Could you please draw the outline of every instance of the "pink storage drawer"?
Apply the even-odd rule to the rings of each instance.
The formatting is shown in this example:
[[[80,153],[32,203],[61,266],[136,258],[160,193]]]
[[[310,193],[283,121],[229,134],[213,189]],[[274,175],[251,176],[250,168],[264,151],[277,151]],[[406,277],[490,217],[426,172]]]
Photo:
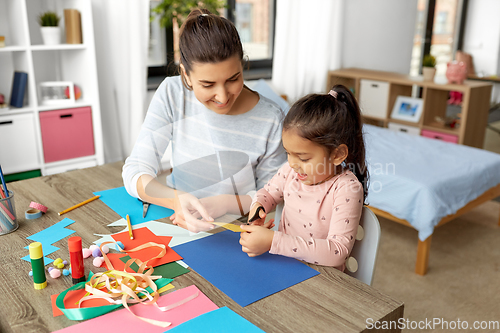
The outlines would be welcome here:
[[[93,155],[95,154],[92,124],[92,116],[90,107],[82,107],[80,108],[75,108],[50,111],[40,112],[40,121],[44,159],[46,163],[79,157]]]
[[[458,136],[450,134],[447,134],[435,131],[427,130],[423,129],[420,134],[425,137],[436,139],[452,143],[458,143]]]

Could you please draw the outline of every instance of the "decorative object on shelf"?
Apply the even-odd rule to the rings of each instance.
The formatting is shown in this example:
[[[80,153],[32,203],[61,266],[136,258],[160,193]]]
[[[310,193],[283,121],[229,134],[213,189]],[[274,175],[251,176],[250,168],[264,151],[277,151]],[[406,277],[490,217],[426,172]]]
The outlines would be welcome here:
[[[18,108],[22,108],[24,104],[24,100],[27,83],[27,78],[28,74],[24,72],[20,72],[16,71],[14,74],[11,92],[10,101],[10,105]]]
[[[46,11],[48,12],[43,13],[38,16],[38,23],[40,24],[42,37],[45,45],[56,45],[60,44],[61,40],[61,36],[59,24],[60,18],[56,13],[51,11]]]
[[[66,44],[82,44],[82,38],[81,19],[80,12],[75,9],[64,9],[65,33],[66,31]]]
[[[452,61],[447,64],[446,79],[447,77],[449,83],[463,84],[467,76],[467,67],[465,62],[459,61]],[[461,105],[463,97],[462,93],[458,91],[450,91],[450,97],[448,100],[448,104]]]
[[[77,100],[81,98],[82,94],[80,87],[75,84],[74,85],[74,92],[75,100]],[[65,94],[68,99],[70,98],[70,92],[69,87],[66,87],[65,90]]]
[[[73,82],[56,81],[51,82],[41,82],[39,85],[41,105],[45,105],[74,104],[75,102],[75,91]],[[66,94],[67,91],[70,94]]]
[[[433,81],[434,79],[435,74],[436,70],[435,68],[436,64],[436,60],[435,57],[429,54],[426,54],[423,59],[422,65],[423,77],[424,81]]]
[[[4,95],[0,93],[0,109],[3,109],[8,107],[6,103],[5,102],[5,97]]]
[[[225,1],[219,0],[204,0],[199,2],[190,0],[161,0],[157,6],[151,9],[151,22],[156,14],[159,16],[159,23],[162,28],[173,28],[172,35],[173,33],[174,60],[176,64],[180,62],[179,41],[178,35],[180,27],[191,11],[196,8],[203,8],[209,10],[211,13],[216,14],[226,7]]]
[[[419,98],[414,98],[406,96],[398,96],[395,103],[391,114],[391,118],[396,119],[403,120],[411,122],[418,122],[422,113],[423,109],[423,100]]]
[[[5,36],[0,36],[0,48],[4,48],[6,46],[5,41]]]

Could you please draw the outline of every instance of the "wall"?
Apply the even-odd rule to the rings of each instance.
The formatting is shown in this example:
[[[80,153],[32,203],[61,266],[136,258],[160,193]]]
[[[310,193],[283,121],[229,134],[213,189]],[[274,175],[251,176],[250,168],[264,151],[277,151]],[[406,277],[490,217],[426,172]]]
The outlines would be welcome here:
[[[353,67],[410,74],[411,55],[416,21],[417,5],[417,0],[346,0],[345,5],[344,28],[343,39],[342,62],[342,68]]]
[[[500,11],[500,1],[496,0],[474,0],[468,2],[463,48],[464,51],[472,55],[476,73],[482,73],[486,75],[500,74],[500,21],[499,17]]]

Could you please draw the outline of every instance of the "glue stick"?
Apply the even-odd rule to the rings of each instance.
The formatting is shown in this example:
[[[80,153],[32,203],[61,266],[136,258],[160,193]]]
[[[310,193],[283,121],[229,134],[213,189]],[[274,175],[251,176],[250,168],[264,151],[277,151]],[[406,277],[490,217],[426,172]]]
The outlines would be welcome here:
[[[34,289],[44,289],[47,285],[44,266],[44,262],[42,246],[41,242],[32,242],[29,246],[29,252],[32,268],[34,284]]]
[[[84,266],[82,248],[82,242],[81,237],[72,237],[68,239],[68,244],[70,256],[71,269],[72,277],[73,284],[77,284],[77,283],[86,281],[84,270]]]

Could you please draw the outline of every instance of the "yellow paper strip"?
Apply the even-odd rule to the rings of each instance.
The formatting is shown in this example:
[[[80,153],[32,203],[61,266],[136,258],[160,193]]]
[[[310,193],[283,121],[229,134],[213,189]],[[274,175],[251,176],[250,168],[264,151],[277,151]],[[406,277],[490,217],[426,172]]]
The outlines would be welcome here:
[[[222,227],[232,231],[235,232],[245,232],[245,230],[241,229],[242,228],[238,225],[233,224],[229,223],[219,222],[211,222],[211,223]]]

